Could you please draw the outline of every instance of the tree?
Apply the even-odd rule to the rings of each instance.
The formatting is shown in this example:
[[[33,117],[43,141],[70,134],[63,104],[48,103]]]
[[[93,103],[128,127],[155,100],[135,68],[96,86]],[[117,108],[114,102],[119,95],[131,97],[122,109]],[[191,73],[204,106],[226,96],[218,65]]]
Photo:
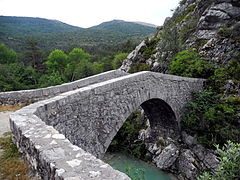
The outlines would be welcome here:
[[[42,69],[41,67],[42,65],[43,59],[42,55],[43,56],[42,52],[38,46],[38,45],[37,41],[33,40],[28,40],[26,44],[26,49],[24,55],[24,64],[27,65],[31,66],[36,69]]]
[[[57,49],[57,50],[52,51],[48,57],[48,61],[47,61],[43,64],[46,64],[48,69],[48,72],[51,73],[55,73],[57,72],[60,76],[64,77],[65,76],[65,72],[67,65],[69,61],[68,60],[68,56],[62,51]]]
[[[17,56],[16,52],[8,48],[3,44],[0,44],[0,64],[6,64],[15,63],[17,58]]]
[[[72,81],[89,76],[94,74],[94,69],[92,63],[88,60],[90,60],[90,55],[81,49],[78,48],[74,48],[69,54],[69,62],[67,65],[66,71],[67,73],[67,79],[70,81]]]
[[[108,71],[113,69],[112,65],[112,61],[114,57],[112,56],[107,56],[103,58],[100,60],[101,65],[102,63],[103,65],[103,69],[102,70],[103,72]]]

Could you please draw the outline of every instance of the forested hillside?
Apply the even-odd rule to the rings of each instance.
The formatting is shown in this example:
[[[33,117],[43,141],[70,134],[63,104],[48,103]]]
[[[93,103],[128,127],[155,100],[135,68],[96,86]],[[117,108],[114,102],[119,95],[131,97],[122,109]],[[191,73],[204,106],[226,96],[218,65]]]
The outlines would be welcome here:
[[[125,47],[127,43],[133,47],[147,36],[148,36],[154,33],[156,29],[153,27],[146,26],[135,23],[116,20],[108,22],[89,28],[81,28],[68,25],[59,21],[39,18],[20,17],[16,17],[0,16],[0,43],[3,43],[14,50],[19,53],[23,53],[26,49],[28,41],[35,41],[40,49],[48,54],[52,51],[56,49],[60,49],[66,52],[68,52],[74,48],[82,48],[92,55],[98,56],[98,58],[103,56],[112,55],[117,52],[123,47]]]

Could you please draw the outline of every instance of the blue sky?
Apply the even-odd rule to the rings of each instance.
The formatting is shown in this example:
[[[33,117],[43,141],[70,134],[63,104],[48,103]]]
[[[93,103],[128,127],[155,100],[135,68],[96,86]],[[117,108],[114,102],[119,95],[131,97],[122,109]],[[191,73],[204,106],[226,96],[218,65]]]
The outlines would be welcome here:
[[[105,21],[109,21],[115,19],[119,19],[129,21],[140,21],[150,23],[157,25],[162,25],[166,17],[172,14],[171,10],[176,8],[180,0],[0,0],[0,15],[11,16],[18,16],[37,17],[60,20],[61,21],[73,25],[81,27],[88,27],[99,24]]]

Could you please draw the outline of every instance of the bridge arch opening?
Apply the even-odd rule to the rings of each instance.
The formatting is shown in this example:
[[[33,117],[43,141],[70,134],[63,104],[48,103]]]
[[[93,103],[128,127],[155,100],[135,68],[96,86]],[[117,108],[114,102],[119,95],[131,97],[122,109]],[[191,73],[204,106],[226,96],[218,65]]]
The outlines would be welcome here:
[[[165,138],[169,137],[174,138],[178,136],[178,124],[175,113],[169,104],[163,100],[158,98],[154,98],[146,101],[141,104],[129,115],[123,123],[121,127],[117,132],[113,138],[110,145],[107,149],[108,152],[125,151],[127,148],[127,152],[132,152],[136,151],[136,146],[140,152],[138,152],[140,155],[135,156],[141,158],[146,152],[146,148],[144,142],[151,143],[155,143],[160,137]],[[140,131],[147,133],[142,140]],[[142,113],[140,109],[144,110],[144,114]],[[149,123],[146,122],[148,118]],[[143,131],[141,130],[146,129]]]
[[[152,133],[159,133],[163,136],[167,136],[172,135],[178,132],[178,125],[177,121],[176,116],[170,105],[163,100],[162,99],[154,98],[152,99],[150,99],[144,102],[140,105],[143,109],[145,114],[149,120],[150,126]]]

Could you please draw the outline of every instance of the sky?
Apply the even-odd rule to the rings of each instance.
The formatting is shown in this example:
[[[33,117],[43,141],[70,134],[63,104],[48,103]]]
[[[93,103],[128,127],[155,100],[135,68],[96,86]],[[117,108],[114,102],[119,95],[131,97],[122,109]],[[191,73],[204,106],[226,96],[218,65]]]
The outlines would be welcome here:
[[[123,20],[128,21],[138,21],[155,24],[156,25],[162,25],[166,17],[171,16],[172,12],[170,11],[177,7],[179,0],[0,0],[0,15],[9,16],[14,16],[37,17],[58,20],[71,25],[87,28],[101,23],[107,21],[115,19]]]

